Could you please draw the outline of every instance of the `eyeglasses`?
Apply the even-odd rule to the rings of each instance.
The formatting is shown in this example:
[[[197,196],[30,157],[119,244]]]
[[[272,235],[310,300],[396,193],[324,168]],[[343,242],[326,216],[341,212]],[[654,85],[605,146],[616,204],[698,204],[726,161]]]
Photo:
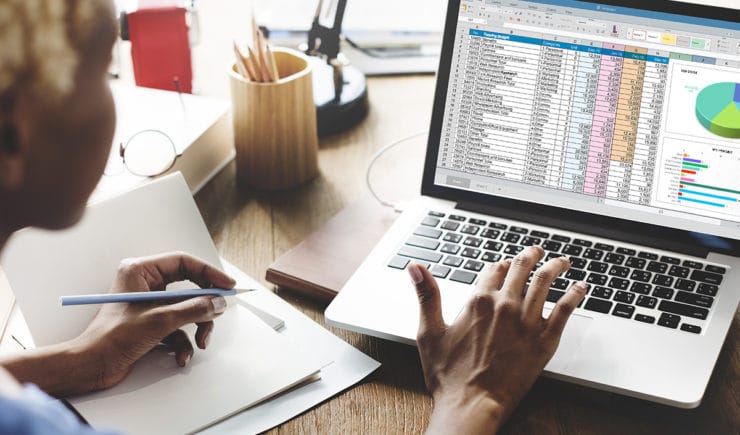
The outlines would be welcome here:
[[[144,177],[154,177],[163,174],[173,167],[176,160],[182,154],[178,154],[173,140],[165,132],[158,130],[151,129],[140,131],[131,136],[125,144],[121,142],[119,146],[118,155],[110,160],[105,170],[105,175],[119,175],[124,169],[134,175]]]

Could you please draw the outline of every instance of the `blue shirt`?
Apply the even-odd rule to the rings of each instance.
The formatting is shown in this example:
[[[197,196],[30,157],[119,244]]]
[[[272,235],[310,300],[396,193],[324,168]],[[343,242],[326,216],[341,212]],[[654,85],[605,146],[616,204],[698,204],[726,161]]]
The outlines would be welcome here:
[[[118,433],[107,431],[99,431],[80,422],[78,418],[61,403],[47,395],[32,384],[25,384],[20,394],[13,396],[0,396],[0,434],[18,434],[41,435],[52,434],[69,435],[73,434],[86,435],[112,435]]]

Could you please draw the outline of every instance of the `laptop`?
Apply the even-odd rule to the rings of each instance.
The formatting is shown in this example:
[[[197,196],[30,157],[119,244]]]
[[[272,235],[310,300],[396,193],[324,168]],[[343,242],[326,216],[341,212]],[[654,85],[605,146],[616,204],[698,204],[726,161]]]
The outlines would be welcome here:
[[[453,0],[449,5],[420,198],[407,207],[324,313],[330,325],[413,345],[418,324],[417,297],[404,269],[413,261],[427,265],[440,283],[445,321],[452,324],[469,298],[484,267],[534,244],[544,247],[547,259],[567,255],[573,268],[554,282],[543,313],[545,317],[572,282],[582,279],[590,284],[589,292],[568,323],[557,352],[545,368],[545,376],[682,408],[699,406],[740,298],[740,10],[663,1],[612,0],[588,1],[556,0]]]

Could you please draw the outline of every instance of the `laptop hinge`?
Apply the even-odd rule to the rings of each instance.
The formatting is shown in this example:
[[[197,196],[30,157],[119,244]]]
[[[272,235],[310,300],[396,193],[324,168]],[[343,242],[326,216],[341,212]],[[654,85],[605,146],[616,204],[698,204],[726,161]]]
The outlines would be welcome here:
[[[549,213],[544,213],[545,206],[528,207],[540,210],[532,211],[503,206],[494,206],[461,202],[456,205],[457,209],[490,215],[545,226],[628,243],[635,244],[702,258],[706,258],[710,251],[708,247],[699,242],[687,232],[671,230],[656,226],[629,222],[589,215],[588,221],[581,220],[559,218],[554,216],[550,207],[546,208]]]

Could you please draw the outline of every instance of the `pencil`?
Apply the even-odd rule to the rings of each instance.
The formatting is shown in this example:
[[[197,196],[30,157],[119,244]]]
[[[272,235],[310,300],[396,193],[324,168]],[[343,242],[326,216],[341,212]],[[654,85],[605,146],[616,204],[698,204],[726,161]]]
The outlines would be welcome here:
[[[234,40],[233,45],[234,52],[236,59],[235,63],[238,71],[242,76],[248,80],[254,81],[254,77],[250,74],[246,66],[246,63],[235,41]]]
[[[263,36],[262,32],[258,28],[257,35],[258,42],[257,49],[260,62],[260,67],[262,68],[263,76],[266,76],[268,82],[273,82],[277,79],[273,77],[272,73],[269,67],[266,52],[266,43]]]
[[[197,289],[162,291],[116,293],[64,296],[59,299],[62,306],[86,305],[94,304],[117,303],[131,303],[158,302],[191,299],[192,298],[204,296],[232,296],[249,292],[256,291],[256,289],[229,289],[208,288],[204,289]]]
[[[265,76],[261,67],[259,59],[251,47],[248,47],[249,56],[248,56],[247,60],[251,65],[255,74],[255,76],[259,82],[265,82],[269,81],[269,77]]]
[[[266,44],[266,52],[269,65],[274,81],[277,82],[280,78],[279,73],[274,55],[274,54],[270,48],[269,44]]]

